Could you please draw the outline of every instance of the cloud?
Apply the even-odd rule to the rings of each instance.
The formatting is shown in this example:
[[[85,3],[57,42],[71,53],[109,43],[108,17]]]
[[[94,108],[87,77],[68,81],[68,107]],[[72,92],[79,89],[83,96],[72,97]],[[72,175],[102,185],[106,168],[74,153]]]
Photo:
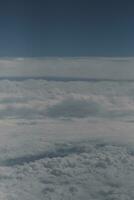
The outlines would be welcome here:
[[[20,200],[25,199],[53,199],[58,200],[62,198],[65,200],[70,199],[76,200],[87,199],[101,200],[108,199],[115,199],[119,200],[126,199],[130,199],[134,198],[134,194],[133,190],[134,184],[134,176],[133,172],[134,168],[134,161],[132,151],[133,148],[125,144],[120,144],[109,141],[98,140],[74,141],[66,143],[61,143],[57,144],[48,151],[41,155],[40,154],[23,157],[19,157],[8,159],[1,163],[0,174],[1,181],[7,190],[6,192],[7,196],[7,200],[15,199],[19,198]]]
[[[80,118],[86,118],[91,117],[116,119],[118,118],[123,119],[133,120],[134,112],[134,97],[133,93],[134,89],[134,84],[130,83],[120,84],[120,82],[81,82],[76,82],[72,84],[72,82],[59,82],[40,80],[27,80],[19,82],[15,81],[0,80],[0,119],[4,119],[8,118],[15,119],[23,119],[27,120],[52,118],[54,119],[67,118],[65,119]]]
[[[134,71],[133,67],[134,63],[134,58],[113,58],[89,57],[60,58],[51,58],[48,57],[44,58],[1,58],[0,61],[0,72],[1,76],[48,76],[69,77],[94,78],[117,79],[134,79]]]
[[[110,199],[123,200],[129,200],[134,199],[134,146],[133,126],[134,114],[134,82],[108,82],[104,81],[100,82],[86,82],[82,81],[70,82],[59,82],[42,80],[28,79],[27,80],[19,81],[0,80],[0,165],[0,199],[5,200],[45,200],[60,200],[58,199],[71,200],[91,199],[98,200]],[[1,59],[0,67],[2,74],[11,75],[58,75],[63,75],[77,77],[95,76],[101,78],[105,76],[108,78],[129,78],[128,74],[132,71],[132,67],[133,59],[121,58],[75,58],[31,59],[16,58],[18,59]],[[128,73],[126,70],[126,64],[128,67]]]
[[[88,100],[83,98],[79,98],[76,96],[71,96],[64,99],[64,100],[52,106],[47,109],[47,116],[54,118],[61,117],[71,118],[72,117],[78,118],[82,118],[90,116],[94,116],[99,115],[104,108],[102,108],[101,104],[94,100],[90,98]]]

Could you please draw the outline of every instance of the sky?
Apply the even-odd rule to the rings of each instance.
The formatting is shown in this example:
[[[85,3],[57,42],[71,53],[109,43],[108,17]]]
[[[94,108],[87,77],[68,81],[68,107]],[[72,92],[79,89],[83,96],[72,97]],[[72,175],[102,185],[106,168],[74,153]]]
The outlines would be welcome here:
[[[7,0],[1,1],[0,8],[0,57],[77,57],[90,56],[121,57],[134,56],[134,45],[133,41],[134,29],[134,2],[131,0],[80,0],[40,0],[36,1],[28,0]]]

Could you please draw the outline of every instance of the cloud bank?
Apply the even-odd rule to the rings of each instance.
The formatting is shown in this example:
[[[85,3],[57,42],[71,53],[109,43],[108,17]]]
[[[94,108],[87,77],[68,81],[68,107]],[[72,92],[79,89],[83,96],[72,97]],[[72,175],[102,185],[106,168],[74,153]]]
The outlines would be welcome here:
[[[0,80],[0,119],[23,119],[27,121],[32,120],[45,119],[49,118],[56,119],[67,118],[65,119],[84,118],[89,118],[93,117],[102,118],[117,119],[117,118],[129,120],[134,118],[134,82],[127,82],[123,83],[117,82],[68,82],[59,82],[40,80],[36,80],[32,80],[18,81]]]
[[[81,58],[82,57],[76,58],[78,57],[70,58],[53,58],[49,57],[51,58],[1,58],[0,61],[0,76],[48,76],[69,77],[94,78],[117,79],[134,79],[134,58],[108,58],[94,57],[96,58],[91,57]]]
[[[49,151],[41,155],[39,154],[33,156],[19,157],[12,159],[7,159],[1,164],[0,173],[1,183],[0,181],[0,186],[4,185],[8,190],[4,191],[1,186],[1,192],[0,197],[4,199],[11,200],[19,198],[21,200],[25,199],[26,200],[30,199],[34,200],[38,199],[43,200],[43,199],[50,200],[48,199],[57,200],[61,199],[68,200],[76,200],[87,199],[102,200],[106,199],[129,200],[134,198],[134,194],[133,190],[134,184],[134,176],[133,171],[134,169],[133,148],[126,145],[122,145],[109,141],[93,140],[91,141],[86,141],[62,143],[57,145]]]
[[[134,199],[134,142],[134,128],[133,124],[134,120],[134,82],[115,82],[111,81],[91,82],[78,81],[74,82],[60,82],[32,79],[20,81],[0,80],[0,199],[5,200],[57,200],[61,199],[66,200],[79,200],[83,199],[87,200],[130,200]],[[119,63],[123,62],[118,60]],[[23,60],[19,59],[19,62]]]

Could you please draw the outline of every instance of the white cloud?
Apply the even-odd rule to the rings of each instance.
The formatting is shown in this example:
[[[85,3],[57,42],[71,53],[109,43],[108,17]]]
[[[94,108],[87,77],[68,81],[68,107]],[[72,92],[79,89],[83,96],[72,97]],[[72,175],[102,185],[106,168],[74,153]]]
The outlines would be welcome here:
[[[134,127],[133,123],[134,119],[134,82],[59,82],[31,79],[33,80],[16,81],[0,80],[0,199],[5,200],[60,200],[58,199],[71,200],[91,199],[98,200],[110,199],[123,200],[129,200],[134,199],[134,194],[133,190],[134,186]],[[8,73],[10,69],[14,71],[18,64],[26,61],[26,59],[15,59],[3,61],[6,65],[6,69]],[[133,62],[130,60],[115,59],[111,60],[97,58],[93,63],[106,62],[111,62],[111,65]],[[62,73],[70,63],[70,59],[66,60],[66,66],[64,59],[57,59],[57,63],[63,61],[64,65]],[[73,73],[75,72],[78,64],[76,60],[71,62],[75,65]],[[63,67],[57,64],[57,75]],[[17,63],[15,67],[11,66],[12,61]],[[27,71],[31,72],[28,68],[20,66]],[[56,61],[51,59],[51,63]],[[37,69],[37,64],[34,68]],[[53,70],[52,67],[49,72]]]
[[[4,119],[8,118],[15,119],[23,119],[27,120],[38,119],[46,119],[47,117],[55,119],[60,118],[72,119],[73,118],[86,118],[90,117],[105,118],[117,119],[117,118],[129,120],[134,118],[134,97],[133,93],[134,89],[134,83],[129,83],[121,84],[117,82],[79,82],[59,82],[40,80],[27,80],[20,82],[15,81],[1,80],[0,83],[0,119]]]
[[[0,72],[1,76],[57,76],[78,77],[100,78],[117,79],[134,79],[134,58],[100,58],[102,57],[95,58],[91,57],[83,58],[78,57],[80,58],[1,58],[0,61]]]
[[[7,159],[3,163],[3,167],[1,167],[0,174],[1,181],[0,186],[3,184],[8,189],[6,192],[7,200],[18,199],[42,199],[51,199],[58,200],[62,198],[65,200],[72,199],[72,200],[91,199],[97,200],[112,199],[122,200],[123,199],[134,199],[134,194],[133,190],[134,184],[134,176],[133,172],[134,168],[133,148],[110,141],[96,140],[77,142],[60,143],[51,148],[51,150],[43,153],[45,154],[30,155]]]

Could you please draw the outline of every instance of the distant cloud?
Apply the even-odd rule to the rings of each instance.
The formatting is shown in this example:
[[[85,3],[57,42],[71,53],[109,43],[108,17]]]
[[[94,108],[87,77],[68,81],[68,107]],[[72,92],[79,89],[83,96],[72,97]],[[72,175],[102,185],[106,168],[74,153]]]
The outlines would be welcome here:
[[[47,57],[45,58],[1,58],[0,61],[0,76],[56,76],[77,77],[95,78],[118,79],[134,79],[134,58],[117,58],[93,57],[89,57],[59,58],[51,58]]]
[[[79,98],[76,96],[71,96],[64,99],[64,100],[60,102],[55,105],[52,106],[47,109],[47,116],[54,118],[61,117],[71,118],[72,117],[78,118],[82,118],[90,116],[97,116],[102,112],[100,111],[104,112],[104,108],[102,108],[101,103],[98,102],[94,99],[89,97],[88,99],[80,98]]]
[[[24,119],[27,121],[35,119],[43,119],[50,118],[57,119],[62,118],[66,119],[79,118],[86,118],[91,117],[116,119],[118,118],[122,119],[122,118],[134,116],[134,91],[134,83],[126,83],[124,86],[117,82],[101,82],[97,83],[89,82],[76,82],[72,84],[72,82],[58,82],[56,83],[52,81],[51,82],[44,80],[30,80],[32,79],[20,82],[4,80],[0,80],[0,120],[9,118],[14,119]]]

